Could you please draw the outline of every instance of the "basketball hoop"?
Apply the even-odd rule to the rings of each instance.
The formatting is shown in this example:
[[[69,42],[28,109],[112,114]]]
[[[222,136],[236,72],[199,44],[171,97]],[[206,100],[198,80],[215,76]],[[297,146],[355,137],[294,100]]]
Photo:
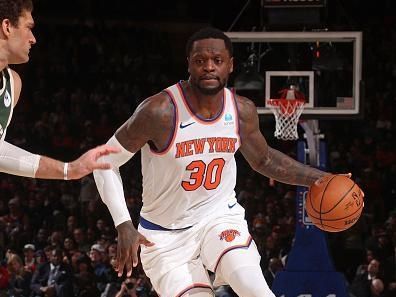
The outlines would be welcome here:
[[[300,116],[304,108],[305,101],[302,93],[297,91],[294,87],[289,88],[291,89],[286,89],[279,92],[283,98],[277,99],[267,99],[267,105],[275,115],[276,125],[274,135],[277,138],[283,140],[294,140],[298,139],[297,126]]]

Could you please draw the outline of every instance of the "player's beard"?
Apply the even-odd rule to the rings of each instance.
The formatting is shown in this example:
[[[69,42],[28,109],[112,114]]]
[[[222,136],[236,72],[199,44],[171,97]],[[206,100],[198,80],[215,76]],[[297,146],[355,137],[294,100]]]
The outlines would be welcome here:
[[[223,89],[226,85],[227,81],[225,80],[222,81],[219,77],[218,82],[219,82],[217,86],[213,86],[209,87],[207,86],[203,86],[200,84],[200,80],[196,81],[195,80],[191,80],[191,85],[192,83],[193,88],[195,88],[201,93],[204,95],[215,95],[222,91]]]

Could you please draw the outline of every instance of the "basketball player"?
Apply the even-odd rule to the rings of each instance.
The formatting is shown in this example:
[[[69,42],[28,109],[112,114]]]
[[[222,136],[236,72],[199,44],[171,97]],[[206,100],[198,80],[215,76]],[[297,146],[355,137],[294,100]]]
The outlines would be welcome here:
[[[98,163],[97,160],[101,156],[120,151],[118,149],[105,145],[97,147],[87,152],[71,163],[66,163],[43,156],[33,154],[15,146],[5,141],[6,130],[11,120],[12,116],[13,110],[19,99],[22,85],[20,77],[17,73],[9,68],[7,64],[19,64],[28,62],[30,48],[37,42],[32,32],[34,22],[31,14],[33,7],[31,0],[0,0],[0,20],[1,24],[0,33],[0,171],[15,175],[30,177],[52,179],[77,179],[89,174],[95,169],[106,169],[110,168],[110,164],[102,163]]]
[[[274,296],[267,285],[260,267],[260,256],[248,230],[242,206],[237,203],[234,190],[236,182],[236,164],[234,156],[238,148],[254,170],[266,176],[287,184],[309,186],[327,173],[302,164],[280,152],[269,147],[259,128],[259,120],[254,103],[246,98],[232,93],[226,86],[229,76],[233,70],[233,51],[230,39],[218,29],[208,28],[199,31],[192,36],[186,45],[189,77],[188,81],[182,81],[147,99],[139,106],[129,120],[118,129],[107,144],[121,148],[121,153],[102,158],[113,165],[113,170],[95,170],[94,175],[98,189],[111,214],[118,231],[118,276],[122,275],[125,266],[128,276],[138,261],[137,250],[141,244],[141,260],[145,271],[159,295],[168,297],[183,296],[205,297],[214,296],[207,270],[215,272],[215,286],[228,283],[239,296],[248,297]],[[132,224],[125,202],[121,178],[117,169],[131,158],[140,149],[142,155],[143,203],[138,231]]]

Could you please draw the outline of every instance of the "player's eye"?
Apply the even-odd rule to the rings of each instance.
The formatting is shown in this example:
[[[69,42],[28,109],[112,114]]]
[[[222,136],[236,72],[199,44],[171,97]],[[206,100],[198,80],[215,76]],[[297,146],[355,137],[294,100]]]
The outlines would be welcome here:
[[[220,58],[216,58],[215,61],[216,64],[222,64],[223,62],[224,61]]]

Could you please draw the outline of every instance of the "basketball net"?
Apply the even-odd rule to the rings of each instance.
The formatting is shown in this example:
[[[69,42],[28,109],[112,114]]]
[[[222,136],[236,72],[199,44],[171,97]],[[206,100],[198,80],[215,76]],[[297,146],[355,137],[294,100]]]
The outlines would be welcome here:
[[[300,116],[304,108],[305,99],[303,93],[297,90],[292,84],[289,89],[284,89],[279,91],[280,97],[279,99],[268,99],[267,104],[273,113],[275,117],[276,124],[275,129],[274,136],[279,139],[284,140],[294,140],[298,139],[297,126]]]

